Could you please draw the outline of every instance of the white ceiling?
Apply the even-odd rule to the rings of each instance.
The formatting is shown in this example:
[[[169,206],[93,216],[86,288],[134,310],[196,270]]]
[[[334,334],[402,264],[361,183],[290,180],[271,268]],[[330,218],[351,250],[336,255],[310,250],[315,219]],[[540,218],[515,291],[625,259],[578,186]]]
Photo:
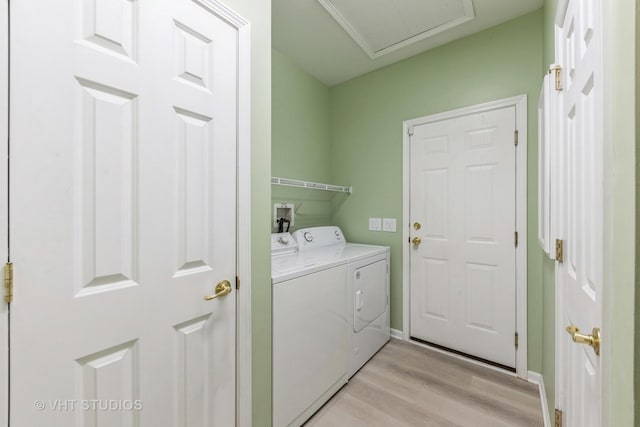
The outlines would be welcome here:
[[[543,0],[272,0],[272,43],[275,48],[325,84],[331,86],[452,41],[494,26],[542,7]]]

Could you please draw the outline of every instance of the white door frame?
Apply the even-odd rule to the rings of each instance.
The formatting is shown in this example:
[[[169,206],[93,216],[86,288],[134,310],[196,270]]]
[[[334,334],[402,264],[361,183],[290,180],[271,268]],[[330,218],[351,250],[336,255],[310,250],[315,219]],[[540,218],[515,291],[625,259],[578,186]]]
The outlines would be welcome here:
[[[237,193],[237,273],[242,282],[242,286],[237,293],[236,328],[236,425],[250,427],[252,423],[252,390],[251,309],[251,141],[250,88],[251,65],[250,61],[251,49],[250,23],[232,10],[215,0],[194,0],[220,17],[238,30],[238,88]],[[8,38],[9,9],[8,0],[0,0],[0,27],[8,31],[0,34],[0,117],[8,117],[9,106],[8,85],[9,81],[8,72],[9,51]],[[0,344],[0,426],[8,426],[8,347]],[[5,155],[8,151],[8,120],[0,120],[0,200],[7,200],[7,164]],[[7,234],[8,224],[7,212],[0,210],[0,262],[4,263],[7,258],[8,238]],[[8,312],[3,300],[0,306],[0,343],[8,343]]]
[[[240,427],[252,427],[252,359],[251,262],[252,234],[251,225],[251,63],[251,44],[250,23],[235,12],[230,12],[238,31],[238,107],[237,186],[237,264],[238,284],[243,283],[237,291],[236,330],[236,425]]]
[[[4,278],[4,264],[8,259],[8,206],[6,202],[8,198],[8,160],[7,156],[8,150],[8,61],[9,56],[8,45],[8,0],[0,0],[0,28],[4,29],[0,35],[0,198],[2,207],[0,211],[0,270]],[[4,300],[4,288],[2,284],[0,294],[0,425],[8,426],[8,335],[8,306]]]
[[[519,339],[519,345],[516,354],[516,375],[524,379],[528,379],[527,356],[527,205],[527,94],[516,96],[431,115],[403,121],[403,234],[402,238],[403,246],[403,329],[402,336],[404,340],[410,340],[410,245],[408,244],[410,233],[410,142],[409,130],[411,127],[512,106],[516,109],[516,128],[518,132],[518,146],[516,154],[516,227],[520,243],[516,249],[516,328]]]

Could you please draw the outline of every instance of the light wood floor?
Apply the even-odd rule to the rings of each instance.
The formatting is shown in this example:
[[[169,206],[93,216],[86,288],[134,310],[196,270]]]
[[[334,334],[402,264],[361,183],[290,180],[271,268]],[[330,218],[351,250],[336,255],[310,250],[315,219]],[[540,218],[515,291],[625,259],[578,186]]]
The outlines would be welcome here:
[[[382,349],[322,408],[306,423],[306,427],[326,427],[453,426],[475,427],[486,426],[543,426],[540,400],[537,386],[503,373],[405,342],[393,339]]]

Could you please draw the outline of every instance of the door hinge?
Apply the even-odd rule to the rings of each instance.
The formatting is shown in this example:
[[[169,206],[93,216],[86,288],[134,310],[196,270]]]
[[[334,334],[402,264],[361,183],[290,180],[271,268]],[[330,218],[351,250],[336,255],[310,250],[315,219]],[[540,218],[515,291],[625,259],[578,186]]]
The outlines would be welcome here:
[[[516,230],[514,233],[514,242],[516,248],[518,245],[518,233]]]
[[[556,255],[555,257],[558,262],[563,263],[564,256],[563,245],[563,240],[559,239],[556,239]]]
[[[240,288],[240,280],[238,276],[236,276],[236,290],[239,290]]]
[[[412,125],[408,126],[407,131],[409,136],[413,136],[414,134],[414,127],[415,126]]]
[[[562,89],[561,73],[562,69],[558,64],[554,67],[549,69],[549,72],[555,74],[555,90],[557,91],[561,91]]]
[[[554,424],[555,427],[562,427],[563,423],[563,413],[561,410],[557,409],[555,409],[555,413]]]
[[[13,300],[13,266],[11,262],[7,262],[5,265],[4,274],[5,299],[5,303],[11,303]]]
[[[518,130],[515,130],[514,133],[514,145],[517,146],[518,146],[519,138],[519,134]]]
[[[519,341],[518,333],[516,331],[515,333],[514,342],[516,351],[518,349]]]

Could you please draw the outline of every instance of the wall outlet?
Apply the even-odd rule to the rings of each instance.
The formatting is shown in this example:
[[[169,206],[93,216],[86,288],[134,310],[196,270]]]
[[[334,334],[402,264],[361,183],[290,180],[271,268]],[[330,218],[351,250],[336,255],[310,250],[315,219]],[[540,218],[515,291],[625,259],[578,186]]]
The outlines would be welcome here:
[[[386,232],[396,232],[396,218],[383,218],[382,221],[382,230]]]
[[[369,218],[369,230],[372,231],[381,231],[382,227],[382,219],[380,218]]]

